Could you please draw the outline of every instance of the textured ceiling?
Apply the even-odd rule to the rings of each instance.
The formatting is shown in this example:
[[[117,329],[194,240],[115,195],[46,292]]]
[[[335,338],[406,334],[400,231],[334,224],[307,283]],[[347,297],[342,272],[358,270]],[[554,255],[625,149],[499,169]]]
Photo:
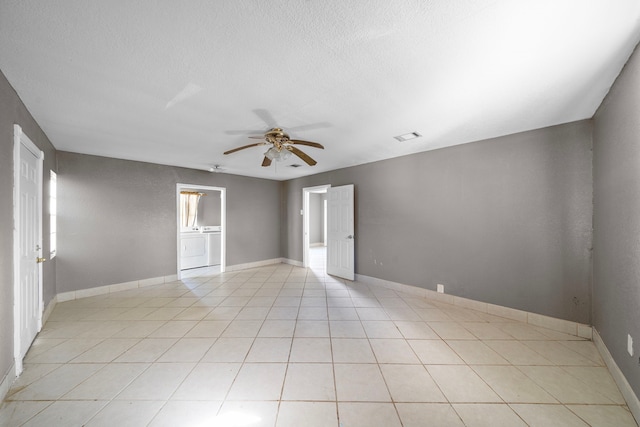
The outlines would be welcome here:
[[[82,153],[203,169],[219,163],[225,172],[280,180],[591,117],[640,39],[640,3],[636,0],[359,0],[293,0],[173,1],[1,0],[0,5],[0,68],[57,149]],[[223,157],[223,151],[253,142],[246,137],[252,131],[264,131],[275,124],[290,130],[290,137],[321,142],[327,149],[301,148],[319,162],[311,168],[295,157],[265,169],[260,166],[266,147],[254,147]],[[398,142],[392,137],[414,131],[424,135],[414,141]]]

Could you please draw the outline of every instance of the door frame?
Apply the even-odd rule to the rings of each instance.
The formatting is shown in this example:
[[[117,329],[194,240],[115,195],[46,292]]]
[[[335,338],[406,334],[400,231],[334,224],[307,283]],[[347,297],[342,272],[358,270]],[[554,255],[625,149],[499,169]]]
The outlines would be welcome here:
[[[14,124],[14,175],[13,212],[14,218],[13,247],[13,265],[14,271],[13,278],[14,306],[13,310],[14,318],[14,360],[16,377],[21,374],[23,367],[23,360],[20,352],[22,341],[20,320],[22,316],[20,300],[21,296],[21,284],[20,269],[21,265],[20,240],[20,233],[22,225],[20,221],[20,204],[18,199],[20,195],[20,168],[21,160],[20,149],[22,145],[37,158],[37,180],[38,184],[37,209],[38,234],[36,238],[41,252],[43,247],[43,232],[42,228],[43,218],[43,168],[44,152],[35,145],[22,130],[21,126]],[[38,263],[38,309],[37,330],[41,331],[44,305],[43,298],[43,274],[42,263]]]
[[[326,184],[317,186],[303,188],[303,207],[302,211],[303,221],[303,267],[308,268],[310,263],[309,246],[310,245],[309,238],[309,221],[310,213],[309,209],[310,201],[310,194],[319,192],[319,190],[327,190],[331,188],[331,184]]]
[[[223,273],[226,271],[226,194],[226,188],[203,185],[176,183],[176,229],[177,267],[177,277],[179,281],[181,278],[181,250],[180,241],[181,237],[180,218],[180,194],[181,190],[195,190],[200,189],[204,190],[219,191],[221,200],[221,219],[220,223],[221,229],[221,257],[220,272]]]

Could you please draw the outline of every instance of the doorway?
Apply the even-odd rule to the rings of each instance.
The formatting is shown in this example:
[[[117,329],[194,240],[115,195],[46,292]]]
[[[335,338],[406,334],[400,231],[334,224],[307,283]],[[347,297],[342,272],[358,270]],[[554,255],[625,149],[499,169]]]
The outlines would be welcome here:
[[[177,213],[176,217],[177,231],[177,273],[178,279],[189,277],[225,272],[226,268],[226,188],[191,184],[178,184],[176,186],[176,199]],[[195,201],[190,208],[192,212],[185,214],[184,195],[196,196]],[[184,221],[185,215],[189,217],[188,225]]]
[[[14,124],[14,282],[14,352],[16,377],[21,374],[23,367],[23,359],[35,337],[42,327],[43,301],[42,274],[42,264],[45,260],[42,256],[42,221],[43,165],[44,154],[23,132],[20,126]]]
[[[303,267],[325,272],[326,268],[327,218],[326,209],[327,192],[331,185],[325,185],[303,188]]]

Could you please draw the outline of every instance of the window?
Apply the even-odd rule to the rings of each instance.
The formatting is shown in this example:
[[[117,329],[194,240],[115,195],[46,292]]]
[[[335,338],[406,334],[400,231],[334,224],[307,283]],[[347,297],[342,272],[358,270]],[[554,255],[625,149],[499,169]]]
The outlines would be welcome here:
[[[56,256],[57,248],[57,179],[57,175],[54,171],[50,171],[49,211],[50,225],[50,259],[52,259]]]

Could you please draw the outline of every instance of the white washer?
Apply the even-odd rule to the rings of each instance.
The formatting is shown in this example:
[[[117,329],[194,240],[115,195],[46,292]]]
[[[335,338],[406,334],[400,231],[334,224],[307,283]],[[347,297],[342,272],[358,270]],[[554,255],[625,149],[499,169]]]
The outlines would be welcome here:
[[[191,232],[189,233],[181,233],[181,239],[180,243],[181,249],[181,269],[187,269],[207,266],[208,258],[207,249],[208,251],[208,236],[197,232]]]

